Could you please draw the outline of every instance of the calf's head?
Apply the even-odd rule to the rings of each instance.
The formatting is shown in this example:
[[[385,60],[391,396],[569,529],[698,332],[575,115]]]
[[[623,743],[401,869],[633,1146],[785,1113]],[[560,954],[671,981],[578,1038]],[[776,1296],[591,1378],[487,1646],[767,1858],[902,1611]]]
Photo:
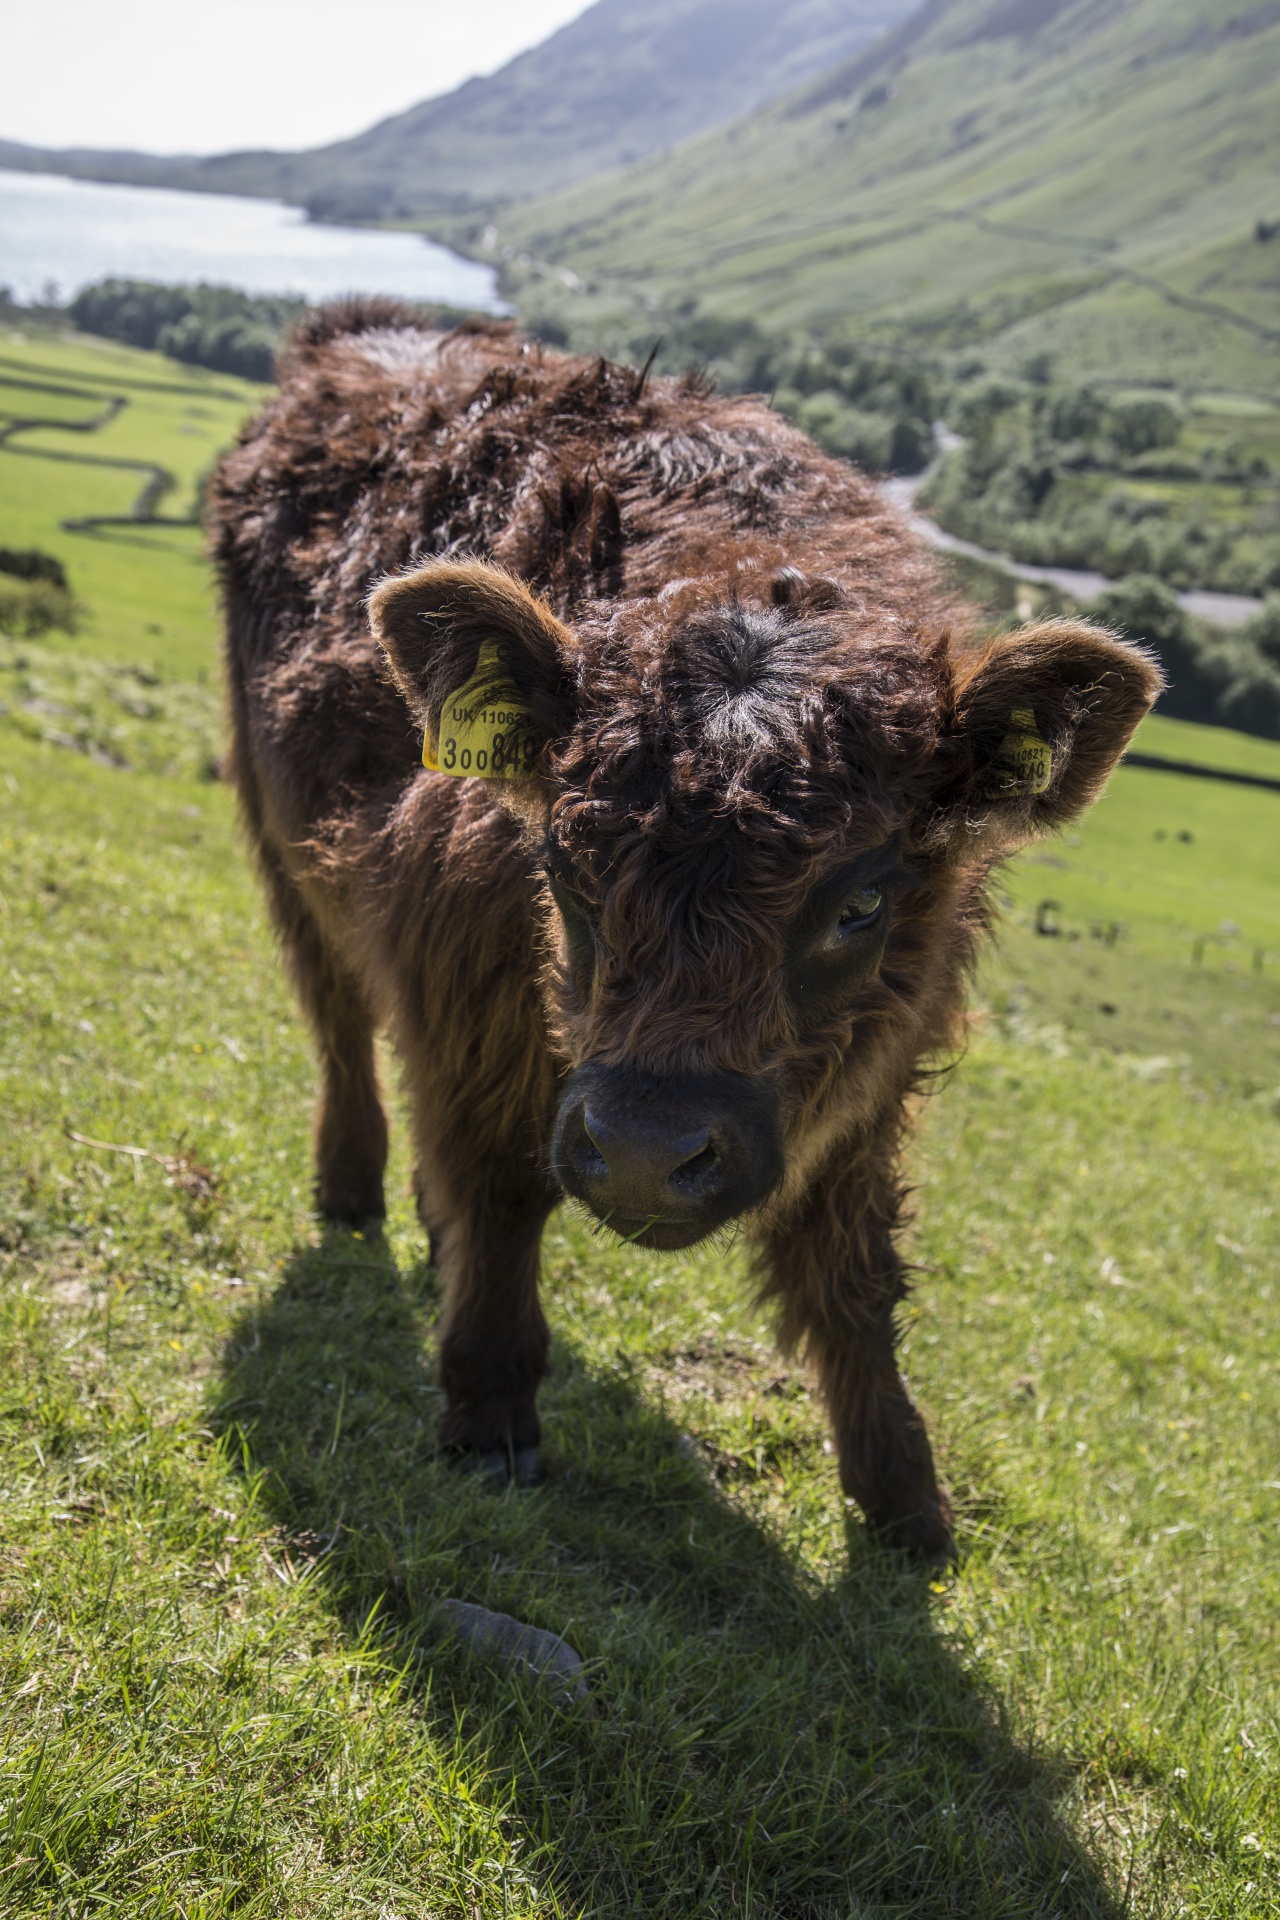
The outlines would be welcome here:
[[[424,734],[428,763],[481,778],[527,823],[544,882],[551,955],[545,974],[548,1021],[570,1066],[551,1145],[558,1179],[616,1232],[652,1248],[682,1247],[762,1205],[902,1093],[919,1052],[941,1040],[982,908],[982,881],[1001,854],[1075,816],[1095,797],[1161,684],[1149,657],[1082,622],[1050,621],[976,649],[859,604],[827,581],[809,587],[794,570],[738,566],[731,581],[706,579],[618,607],[592,602],[574,632],[513,577],[482,563],[439,563],[382,584],[371,598],[373,628]]]

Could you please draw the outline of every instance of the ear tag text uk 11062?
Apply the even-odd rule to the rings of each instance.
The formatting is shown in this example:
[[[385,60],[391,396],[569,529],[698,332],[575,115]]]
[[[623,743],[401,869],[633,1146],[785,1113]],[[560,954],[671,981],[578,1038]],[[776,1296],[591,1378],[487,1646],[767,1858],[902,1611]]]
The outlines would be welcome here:
[[[1052,780],[1053,754],[1051,746],[1038,735],[1034,712],[1030,709],[1016,709],[1011,712],[1009,730],[1004,737],[989,773],[985,794],[987,799],[1006,799],[1039,795],[1047,790]]]
[[[437,738],[433,740],[429,730],[424,739],[422,764],[430,770],[458,776],[516,779],[532,772],[539,744],[532,718],[495,642],[485,641],[481,646],[475,669],[466,682],[447,698],[442,708]]]

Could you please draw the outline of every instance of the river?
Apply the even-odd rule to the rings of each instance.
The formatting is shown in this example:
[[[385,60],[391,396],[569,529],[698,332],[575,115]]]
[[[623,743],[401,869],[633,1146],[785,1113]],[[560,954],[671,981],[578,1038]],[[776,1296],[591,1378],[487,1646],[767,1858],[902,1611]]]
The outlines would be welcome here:
[[[0,169],[0,281],[20,303],[70,299],[81,287],[108,276],[181,283],[214,282],[256,293],[294,294],[315,301],[357,291],[501,312],[493,268],[463,259],[416,234],[314,224],[299,210],[271,200],[95,183]]]

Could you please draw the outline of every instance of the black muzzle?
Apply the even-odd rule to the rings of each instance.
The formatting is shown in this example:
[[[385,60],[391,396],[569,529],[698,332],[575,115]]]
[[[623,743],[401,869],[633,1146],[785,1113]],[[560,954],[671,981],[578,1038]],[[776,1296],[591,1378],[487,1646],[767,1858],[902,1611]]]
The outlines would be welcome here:
[[[553,1137],[553,1169],[567,1192],[587,1205],[607,1227],[625,1239],[654,1250],[687,1247],[763,1201],[778,1184],[784,1171],[778,1099],[769,1081],[744,1075],[680,1075],[661,1078],[631,1069],[587,1064],[572,1076],[562,1100]]]

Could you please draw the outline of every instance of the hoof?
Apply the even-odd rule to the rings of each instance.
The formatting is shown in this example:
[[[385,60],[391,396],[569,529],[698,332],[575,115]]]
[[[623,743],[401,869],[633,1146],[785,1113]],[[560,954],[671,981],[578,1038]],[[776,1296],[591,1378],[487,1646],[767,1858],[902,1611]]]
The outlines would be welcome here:
[[[321,1217],[325,1226],[363,1235],[368,1238],[378,1237],[383,1233],[385,1218],[384,1214],[368,1214],[357,1212],[337,1212],[322,1208]]]
[[[480,1478],[499,1489],[514,1486],[519,1489],[529,1489],[537,1486],[541,1479],[539,1451],[536,1446],[512,1450],[503,1448],[484,1451],[460,1450],[453,1455],[453,1462],[459,1472]]]
[[[924,1567],[941,1569],[958,1565],[958,1557],[949,1511],[944,1507],[936,1507],[890,1521],[871,1522],[873,1530],[883,1543],[907,1555]]]
[[[358,1192],[336,1190],[332,1191],[316,1191],[316,1209],[326,1224],[350,1230],[376,1234],[382,1231],[385,1218],[385,1201],[380,1185],[376,1191]]]
[[[330,1227],[347,1227],[351,1233],[382,1233],[382,1222],[386,1217],[386,1195],[380,1177],[371,1174],[363,1179],[349,1173],[348,1177],[320,1175],[315,1184],[315,1210]]]

